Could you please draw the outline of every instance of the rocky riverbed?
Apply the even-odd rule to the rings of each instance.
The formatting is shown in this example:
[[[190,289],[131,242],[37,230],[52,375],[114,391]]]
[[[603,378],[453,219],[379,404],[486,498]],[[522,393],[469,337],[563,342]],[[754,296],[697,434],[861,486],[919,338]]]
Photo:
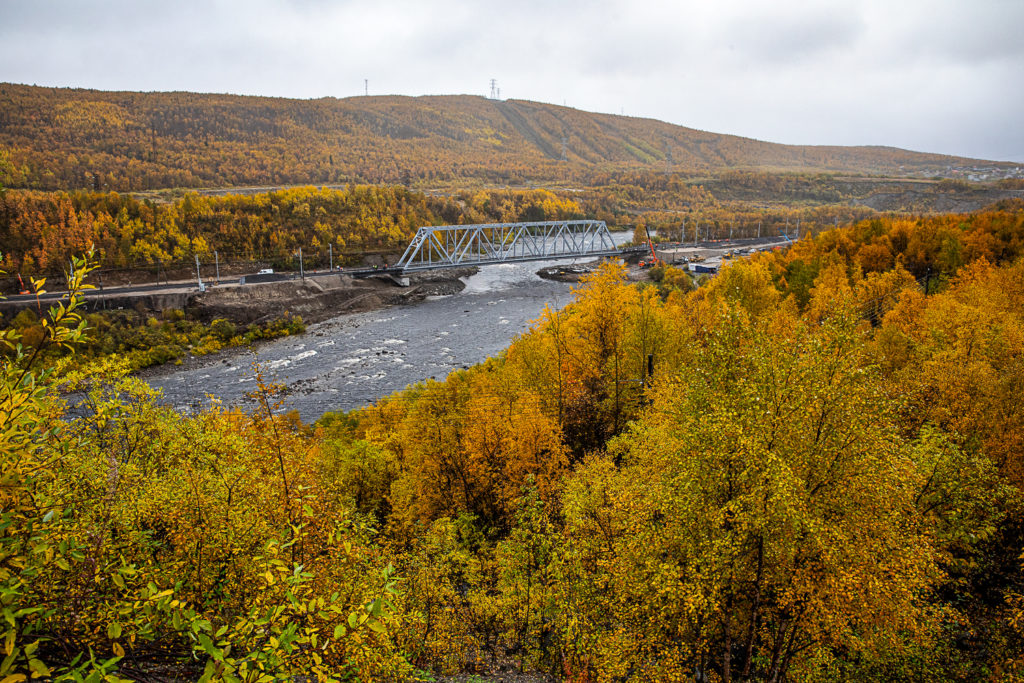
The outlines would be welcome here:
[[[184,411],[202,408],[213,398],[225,405],[251,406],[246,394],[255,387],[253,363],[258,362],[270,378],[287,386],[283,408],[297,410],[304,421],[313,421],[328,410],[348,410],[366,405],[416,382],[447,377],[449,373],[499,354],[541,314],[545,306],[560,308],[572,300],[571,283],[543,279],[536,274],[537,264],[521,263],[486,266],[457,280],[457,284],[438,280],[415,283],[408,294],[394,286],[364,292],[365,298],[357,300],[352,295],[335,300],[328,291],[313,305],[298,301],[288,310],[305,318],[335,314],[310,325],[305,335],[272,340],[245,352],[188,361],[181,366],[153,369],[144,376],[150,384],[163,390],[166,401]],[[245,307],[245,300],[224,297],[205,311],[205,315],[224,317],[230,306]],[[276,292],[281,299],[266,299],[264,306],[280,315],[286,293]]]

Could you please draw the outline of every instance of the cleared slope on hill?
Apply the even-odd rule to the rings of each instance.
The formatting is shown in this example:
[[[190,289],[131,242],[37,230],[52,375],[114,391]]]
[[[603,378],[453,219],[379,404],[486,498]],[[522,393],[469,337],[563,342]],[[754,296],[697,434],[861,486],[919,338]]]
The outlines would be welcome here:
[[[783,145],[695,130],[654,120],[585,112],[561,106],[518,100],[496,101],[474,96],[378,97],[304,100],[211,94],[112,92],[0,84],[0,183],[8,187],[109,189],[122,191],[170,187],[227,186],[253,184],[357,182],[441,183],[454,180],[475,180],[489,184],[555,180],[585,183],[596,173],[641,169],[710,171],[738,167],[920,175],[942,172],[950,166],[972,164],[974,160],[879,147],[816,147]]]

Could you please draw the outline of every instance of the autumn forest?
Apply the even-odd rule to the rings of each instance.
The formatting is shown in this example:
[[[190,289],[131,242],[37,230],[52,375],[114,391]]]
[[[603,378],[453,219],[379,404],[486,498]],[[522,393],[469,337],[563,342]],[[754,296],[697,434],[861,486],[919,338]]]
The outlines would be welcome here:
[[[738,168],[930,177],[976,160],[890,148],[781,145],[687,128],[649,119],[588,113],[567,107],[520,100],[501,101],[469,96],[328,98],[309,100],[188,93],[109,92],[0,83],[0,183],[8,187],[50,190],[136,191],[175,187],[221,187],[307,184],[388,183],[429,187],[566,183],[572,187],[595,186],[595,176],[610,172],[663,170],[697,174]]]
[[[567,167],[532,154],[477,153],[479,138],[496,150],[522,143],[501,127],[477,130],[436,102],[437,109],[375,117],[347,102],[259,102],[244,126],[228,96],[105,94],[80,107],[84,91],[60,91],[0,86],[0,246],[6,288],[69,289],[59,304],[0,323],[0,683],[34,680],[371,681],[493,680],[518,674],[581,683],[621,681],[1016,681],[1024,677],[1024,203],[1020,185],[872,176],[863,161],[897,167],[896,152],[824,148],[788,170],[744,165],[742,140],[719,135],[699,148],[723,161],[664,170],[664,157],[635,130],[630,159],[608,127]],[[729,262],[712,278],[660,264],[640,278],[613,260],[584,277],[563,309],[547,308],[502,354],[437,381],[429,379],[353,412],[329,412],[310,425],[280,407],[283,392],[256,358],[251,411],[222,405],[185,414],[167,405],[135,370],[162,360],[164,338],[208,353],[306,329],[292,318],[243,330],[224,320],[205,328],[178,311],[141,319],[135,329],[85,311],[82,295],[103,275],[153,273],[201,258],[290,269],[295,249],[348,264],[399,251],[422,225],[593,217],[670,242],[787,233],[794,244]],[[282,127],[259,129],[260,116],[296,114],[293,124],[344,132],[338,109],[364,126],[389,124],[385,148],[366,143],[365,162],[318,176],[307,164],[341,168],[343,160],[286,145]],[[450,156],[432,159],[418,132],[429,114],[448,135]],[[522,132],[532,103],[480,104]],[[567,183],[519,183],[526,167],[546,169]],[[210,153],[199,157],[175,141],[190,136]],[[264,182],[300,186],[243,190],[232,185]],[[279,157],[247,152],[272,139]],[[114,130],[129,130],[127,147],[111,143]]]

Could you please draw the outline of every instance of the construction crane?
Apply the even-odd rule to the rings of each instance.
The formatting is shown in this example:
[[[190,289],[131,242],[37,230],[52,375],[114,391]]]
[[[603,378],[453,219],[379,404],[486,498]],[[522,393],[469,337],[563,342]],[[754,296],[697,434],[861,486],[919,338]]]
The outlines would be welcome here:
[[[651,258],[642,260],[639,265],[642,268],[648,268],[662,265],[661,261],[657,255],[645,223],[644,228],[647,244],[650,250]]]

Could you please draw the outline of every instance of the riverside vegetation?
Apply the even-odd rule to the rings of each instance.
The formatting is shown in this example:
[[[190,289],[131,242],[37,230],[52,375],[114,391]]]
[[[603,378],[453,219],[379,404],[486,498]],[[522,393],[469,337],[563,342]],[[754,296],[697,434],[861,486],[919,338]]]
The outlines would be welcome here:
[[[71,258],[93,247],[107,284],[195,278],[194,258],[211,265],[216,251],[222,268],[251,273],[255,264],[299,269],[294,255],[299,248],[306,248],[306,267],[326,268],[330,262],[352,264],[364,253],[401,251],[421,224],[563,219],[582,216],[580,205],[545,190],[472,192],[461,198],[434,197],[397,187],[355,186],[340,190],[301,188],[252,195],[202,196],[192,193],[166,204],[114,193],[16,191],[0,188],[0,242],[8,251],[0,263],[11,274],[1,286],[9,292],[18,291],[25,277],[43,276],[59,277]],[[156,314],[122,311],[93,312],[85,316],[94,333],[78,347],[77,360],[87,364],[105,355],[116,354],[127,358],[130,371],[182,359],[186,354],[201,355],[305,330],[300,317],[286,315],[266,324],[241,326],[230,320],[216,319],[204,324],[177,310]],[[0,322],[17,329],[26,345],[33,346],[44,337],[38,305]]]
[[[300,316],[286,314],[270,323],[241,326],[222,318],[212,320],[208,325],[188,319],[181,309],[168,309],[158,316],[131,311],[107,311],[82,314],[90,333],[77,344],[70,364],[86,369],[108,356],[118,356],[130,372],[170,362],[180,364],[186,355],[203,356],[226,349],[247,346],[259,341],[303,333],[306,327]],[[32,308],[25,308],[10,321],[10,326],[24,347],[37,348],[46,337],[46,316],[40,317]],[[41,361],[54,361],[64,350],[51,347],[42,352]],[[5,350],[10,355],[16,354],[16,347]]]
[[[254,412],[219,409],[185,416],[167,408],[113,356],[82,369],[47,350],[78,348],[91,334],[76,297],[92,265],[77,259],[68,301],[49,310],[32,345],[10,327],[2,341],[13,352],[0,362],[0,679],[118,680],[162,676],[216,681],[429,679],[450,672],[483,672],[500,661],[572,681],[1019,680],[1024,674],[1024,575],[1022,549],[1024,454],[1024,211],[1014,203],[973,215],[871,219],[802,240],[789,249],[735,262],[696,290],[686,275],[667,268],[658,287],[629,285],[616,265],[590,275],[566,309],[546,312],[497,359],[408,389],[354,414],[329,414],[310,427],[276,411],[274,386],[258,381]],[[85,397],[75,406],[64,405],[69,391]]]

